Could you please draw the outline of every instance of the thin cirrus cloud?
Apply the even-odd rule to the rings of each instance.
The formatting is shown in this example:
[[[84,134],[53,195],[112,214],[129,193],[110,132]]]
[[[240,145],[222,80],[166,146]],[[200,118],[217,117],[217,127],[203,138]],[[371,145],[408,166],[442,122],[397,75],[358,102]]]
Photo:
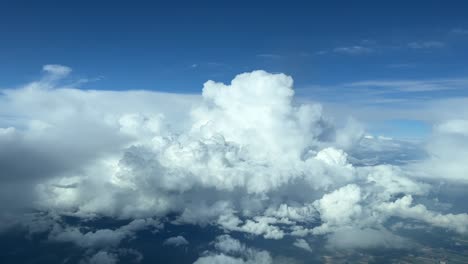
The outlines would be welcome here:
[[[333,52],[336,53],[351,55],[359,55],[372,53],[374,51],[372,48],[361,46],[350,46],[348,47],[338,47],[333,49]]]
[[[458,35],[468,35],[468,29],[464,28],[455,28],[451,30],[450,33]]]
[[[391,80],[387,81],[383,80],[381,81],[377,80],[361,81],[343,85],[345,86],[354,87],[364,87],[380,89],[381,92],[407,92],[411,93],[422,92],[441,91],[448,90],[457,90],[466,89],[468,83],[468,79],[459,78],[461,79],[451,79],[429,80]]]
[[[408,47],[412,49],[425,49],[442,48],[446,46],[447,45],[443,42],[439,41],[420,41],[418,42],[412,42],[408,43]]]
[[[423,149],[432,155],[416,161],[410,156],[399,165],[392,165],[386,160],[368,164],[364,160],[389,151],[388,146],[396,146],[391,139],[366,137],[365,129],[357,121],[337,125],[317,103],[296,103],[292,77],[286,75],[256,71],[239,74],[228,84],[211,81],[205,82],[201,95],[170,94],[146,91],[95,91],[60,86],[60,80],[72,72],[65,67],[47,66],[42,79],[19,88],[3,90],[0,96],[1,116],[9,116],[8,120],[0,119],[0,159],[3,170],[0,180],[2,219],[9,219],[9,223],[2,221],[2,229],[7,230],[15,223],[32,233],[45,234],[48,241],[72,243],[84,251],[83,260],[101,259],[114,262],[129,255],[139,260],[140,253],[123,245],[145,231],[157,236],[169,225],[210,226],[228,234],[215,237],[210,249],[199,253],[196,263],[274,263],[274,254],[264,249],[249,246],[230,235],[238,234],[275,241],[293,241],[290,246],[306,252],[313,252],[310,240],[323,239],[322,250],[372,248],[400,248],[419,238],[405,236],[388,227],[390,223],[416,221],[428,229],[439,228],[456,236],[468,233],[468,214],[464,211],[438,210],[433,190],[438,186],[433,179],[440,179],[455,184],[467,184],[463,171],[468,157],[464,148],[448,151],[453,145],[462,146],[468,144],[467,134],[460,133],[466,126],[466,119],[445,119],[434,129],[433,136]],[[89,226],[97,218],[127,220],[127,224],[112,228]],[[173,236],[162,243],[190,247],[193,241],[188,232],[183,236]],[[364,158],[357,156],[364,144],[372,144],[373,148]],[[71,216],[83,220],[66,224],[63,219]],[[360,240],[349,240],[350,235],[364,238]],[[40,213],[30,215],[31,208]],[[389,84],[377,83],[385,88]]]
[[[259,58],[270,59],[279,59],[283,58],[283,56],[278,54],[269,53],[266,53],[262,54],[258,54],[255,56]]]
[[[445,100],[462,99],[468,96],[466,88],[468,84],[468,79],[462,78],[453,78],[449,79],[422,79],[366,80],[339,84],[328,86],[322,86],[318,85],[307,87],[297,89],[304,96],[310,96],[311,94],[317,99],[325,102],[330,101],[342,101],[343,105],[350,104],[362,104],[354,106],[360,108],[368,104],[383,104],[395,106],[395,109],[388,109],[390,112],[398,108],[398,103],[404,103],[410,105],[419,106],[424,105],[431,109],[430,104],[437,102],[439,103]],[[335,97],[339,93],[341,97]],[[430,96],[436,94],[436,97]]]
[[[348,55],[363,55],[372,53],[376,50],[373,48],[357,45],[354,46],[349,46],[337,47],[330,50],[321,50],[314,53],[317,55],[324,55],[333,53],[337,54]]]
[[[336,54],[349,55],[367,55],[372,54],[377,52],[375,51],[391,51],[393,52],[402,48],[401,46],[393,46],[377,45],[376,41],[368,40],[363,40],[360,45],[343,46],[337,47],[330,49],[326,49],[315,52],[316,55]],[[414,41],[403,45],[403,48],[417,50],[421,50],[438,49],[446,47],[448,45],[444,42],[440,41],[429,40],[431,41]],[[450,32],[456,34],[463,35],[465,30],[461,29],[455,29]]]

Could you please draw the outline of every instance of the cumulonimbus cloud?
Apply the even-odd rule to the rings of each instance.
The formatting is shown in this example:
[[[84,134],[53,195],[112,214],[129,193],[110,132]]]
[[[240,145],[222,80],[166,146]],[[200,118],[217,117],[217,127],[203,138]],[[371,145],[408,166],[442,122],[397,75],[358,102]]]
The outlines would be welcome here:
[[[15,90],[3,90],[0,99],[2,105],[0,129],[0,165],[2,169],[2,205],[12,216],[16,210],[32,208],[57,215],[70,215],[82,218],[109,217],[136,221],[143,219],[164,219],[177,224],[212,225],[228,232],[240,232],[271,239],[295,238],[296,246],[311,251],[304,237],[322,236],[328,239],[330,247],[364,247],[375,244],[396,248],[405,240],[392,232],[385,223],[391,218],[408,219],[460,233],[467,233],[468,213],[445,213],[432,210],[430,206],[418,203],[418,197],[430,197],[433,183],[420,175],[426,169],[419,163],[403,167],[381,164],[364,166],[353,163],[349,153],[361,142],[364,132],[353,123],[348,127],[338,127],[324,114],[319,104],[294,104],[293,78],[282,74],[271,74],[261,70],[237,75],[229,84],[206,81],[201,97],[140,91],[113,92],[109,91],[90,91],[56,86],[57,78],[47,78]],[[84,234],[74,227],[50,224],[50,239],[73,242],[80,246],[93,248],[103,241],[114,246],[141,229],[102,230]],[[210,259],[229,259],[233,263],[239,263],[223,249],[220,254],[209,254],[199,259],[198,264]],[[263,258],[268,263],[269,254],[252,250],[240,263],[254,263],[250,259]],[[48,65],[44,70],[55,76],[69,74],[71,69]],[[349,234],[364,234],[371,242],[344,240]],[[464,121],[439,126],[442,131],[458,129]],[[458,180],[464,177],[450,170],[448,175],[438,176]],[[104,252],[93,256],[113,259],[114,255]],[[33,193],[28,197],[17,195],[17,189]],[[234,242],[223,236],[217,242],[220,248],[227,241]],[[155,225],[153,220],[145,220],[143,226]],[[466,143],[466,134],[457,139]],[[168,214],[175,218],[167,220]]]

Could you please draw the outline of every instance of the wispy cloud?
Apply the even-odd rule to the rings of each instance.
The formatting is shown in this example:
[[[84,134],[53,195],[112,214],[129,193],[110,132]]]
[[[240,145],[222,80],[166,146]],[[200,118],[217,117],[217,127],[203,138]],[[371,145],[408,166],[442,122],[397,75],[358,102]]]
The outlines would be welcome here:
[[[322,86],[323,85],[313,85],[297,89],[297,93],[306,98],[312,95],[315,100],[330,102],[334,102],[347,103],[351,102],[355,104],[367,105],[378,104],[393,105],[408,102],[436,101],[449,98],[468,97],[468,78],[453,78],[451,79],[438,79],[426,80],[428,79],[412,80],[399,79],[393,80],[367,80]]]
[[[375,89],[379,89],[385,92],[423,92],[438,91],[447,90],[466,89],[468,86],[468,79],[442,79],[438,80],[391,80],[387,81],[383,80],[374,80],[355,82],[344,85],[350,87],[365,87]]]
[[[257,54],[256,57],[262,58],[273,59],[277,59],[282,58],[282,56],[278,54],[272,54],[266,53],[268,54]]]
[[[335,48],[334,47],[333,52],[338,53],[351,55],[355,55],[368,54],[374,51],[373,49],[368,47],[356,45],[357,46],[339,47]]]
[[[354,43],[354,45],[347,45],[334,47],[317,51],[313,54],[318,55],[333,54],[333,53],[337,54],[350,55],[363,55],[367,54],[372,53],[374,52],[376,47],[377,47],[377,41],[376,41],[372,39],[363,39],[359,41]]]
[[[468,35],[468,29],[462,28],[455,28],[450,31],[452,34],[463,35]]]
[[[43,72],[45,72],[46,73],[48,78],[52,80],[56,79],[60,79],[69,75],[72,71],[72,69],[66,66],[55,64],[49,64],[43,66]]]
[[[414,49],[426,49],[437,48],[441,48],[446,46],[445,43],[438,41],[421,41],[419,42],[412,42],[408,43],[408,47]]]
[[[328,49],[317,50],[314,54],[317,55],[335,54],[352,55],[367,55],[379,51],[381,52],[390,51],[409,49],[421,50],[442,48],[448,46],[445,42],[433,40],[423,41],[414,41],[406,43],[404,42],[397,45],[382,45],[378,44],[375,40],[368,39],[364,39],[354,45],[344,46],[340,46]],[[457,34],[468,34],[468,30],[459,28],[451,31]],[[396,65],[395,68],[398,68],[403,65]]]

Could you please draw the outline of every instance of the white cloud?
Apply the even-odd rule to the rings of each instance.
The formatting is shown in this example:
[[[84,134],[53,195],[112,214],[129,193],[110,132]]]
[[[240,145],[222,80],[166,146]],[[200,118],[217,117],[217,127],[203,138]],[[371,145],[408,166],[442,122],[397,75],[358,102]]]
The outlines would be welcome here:
[[[66,76],[71,73],[72,69],[69,67],[61,65],[54,64],[50,64],[48,65],[44,65],[43,67],[43,71],[50,74],[55,77],[58,78]]]
[[[368,54],[373,52],[374,51],[372,48],[361,46],[359,46],[355,45],[357,46],[342,47],[338,47],[333,49],[333,52],[338,53],[352,55]]]
[[[221,252],[228,254],[235,254],[240,252],[244,252],[246,251],[246,247],[238,240],[234,239],[228,235],[220,235],[222,236],[218,236],[215,242],[215,248]]]
[[[400,166],[381,164],[353,165],[353,150],[361,144],[378,144],[377,149],[395,147],[395,141],[381,138],[362,140],[365,131],[353,120],[343,127],[337,127],[318,104],[295,104],[292,78],[286,75],[256,71],[238,75],[228,84],[209,81],[204,84],[202,96],[180,95],[141,91],[88,91],[71,88],[56,87],[48,81],[42,80],[20,88],[2,91],[0,115],[10,117],[0,119],[0,165],[3,170],[0,197],[8,212],[31,207],[57,216],[66,215],[89,219],[103,216],[131,220],[129,225],[115,229],[84,230],[77,226],[62,225],[55,218],[44,224],[36,223],[37,231],[52,228],[49,238],[56,241],[72,242],[80,247],[101,250],[115,249],[123,240],[133,237],[138,231],[152,226],[159,227],[158,222],[150,219],[174,216],[173,224],[213,225],[227,232],[241,232],[270,239],[281,239],[288,236],[323,236],[338,247],[370,247],[377,245],[387,246],[398,240],[385,227],[386,221],[393,217],[415,220],[461,233],[466,233],[466,214],[439,213],[417,202],[407,201],[413,197],[430,197],[433,182],[424,180],[438,177],[464,183],[463,171],[466,166],[466,123],[463,118],[440,124],[428,148],[435,156],[423,161]],[[215,244],[216,251],[202,256],[197,263],[272,263],[272,257],[265,251],[249,249],[231,237],[220,237]],[[369,239],[355,243],[347,238],[357,234]],[[166,243],[183,243],[191,238],[174,237]],[[304,240],[298,239],[297,244],[305,248]],[[66,70],[50,69],[57,74]],[[429,170],[433,177],[423,177]]]
[[[210,255],[201,257],[197,259],[194,263],[195,264],[243,264],[248,263],[250,262],[245,262],[243,259],[237,258],[223,254],[218,254],[216,255]]]
[[[407,195],[399,199],[394,202],[384,203],[379,205],[379,209],[387,213],[404,218],[409,218],[422,221],[435,226],[453,230],[460,233],[468,233],[468,213],[454,214],[443,214],[431,211],[427,209],[424,205],[418,204],[412,206],[413,199],[411,195]]]
[[[304,239],[296,239],[296,241],[292,244],[295,246],[302,249],[307,251],[312,252],[312,250],[308,242]]]
[[[300,206],[293,206],[286,204],[282,204],[277,207],[275,206],[271,206],[265,211],[265,215],[274,217],[278,219],[285,219],[300,222],[305,222],[309,221],[313,219],[317,216],[317,212],[314,207],[311,203]]]
[[[365,172],[367,175],[367,182],[373,184],[375,188],[379,189],[381,191],[377,194],[382,197],[383,200],[391,199],[391,197],[400,193],[412,194],[419,195],[423,195],[429,191],[430,185],[421,182],[417,182],[406,174],[400,167],[394,166],[382,165],[378,165],[373,167],[369,170]]]
[[[468,171],[468,163],[465,161],[468,160],[468,120],[460,119],[451,119],[436,125],[429,141],[426,145],[426,149],[429,155],[428,159],[413,163],[408,166],[414,175],[422,178],[426,178],[460,184],[468,184],[468,176],[466,172]]]
[[[260,217],[253,220],[247,220],[246,222],[239,230],[257,235],[262,235],[267,239],[280,239],[284,237],[284,232],[276,226],[270,225],[269,220],[269,218]]]
[[[215,242],[215,249],[219,252],[207,252],[206,255],[201,257],[194,262],[194,264],[222,264],[226,263],[239,264],[272,264],[273,262],[272,258],[268,252],[246,247],[246,246],[237,240],[232,238],[228,235],[224,235],[218,237]]]
[[[184,119],[189,119],[188,112],[199,100],[198,96],[168,94],[140,91],[117,92],[109,91],[88,91],[70,88],[55,87],[47,80],[41,80],[27,85],[22,88],[2,90],[0,96],[0,165],[3,171],[1,199],[6,208],[30,208],[37,183],[43,186],[51,179],[71,183],[83,180],[82,170],[96,168],[96,164],[109,164],[109,157],[119,156],[121,150],[143,139],[151,140],[155,132],[162,133],[164,118],[180,120],[170,126],[174,133],[182,128]],[[47,189],[39,188],[45,191],[50,201],[65,206],[76,206],[70,198],[77,193],[77,188],[58,188],[48,185]],[[171,105],[179,105],[176,111]],[[164,111],[164,117],[160,116]]]
[[[324,232],[328,232],[335,226],[341,226],[350,223],[354,218],[358,218],[361,213],[362,209],[361,205],[359,204],[361,200],[361,190],[357,185],[351,184],[343,187],[323,196],[320,200],[316,201],[316,205],[323,223],[321,226],[314,228],[314,232],[319,234]]]
[[[343,85],[345,86],[354,87],[360,87],[364,88],[375,89],[368,92],[371,92],[389,93],[394,92],[427,92],[436,91],[451,90],[464,89],[468,83],[467,79],[436,79],[432,80],[391,80],[387,81],[383,80],[377,80],[361,81]]]
[[[441,124],[440,124],[435,128],[438,133],[448,134],[459,134],[463,136],[468,136],[468,120],[463,120],[458,119],[454,120],[449,120]]]
[[[184,246],[189,244],[189,242],[182,236],[178,236],[174,237],[171,237],[165,240],[164,243],[166,245],[176,246],[176,247],[180,246]]]
[[[338,150],[334,148],[329,147],[322,150],[318,153],[317,154],[315,158],[324,162],[327,164],[332,165],[347,166],[351,166],[347,161],[347,154],[342,151],[343,150]]]

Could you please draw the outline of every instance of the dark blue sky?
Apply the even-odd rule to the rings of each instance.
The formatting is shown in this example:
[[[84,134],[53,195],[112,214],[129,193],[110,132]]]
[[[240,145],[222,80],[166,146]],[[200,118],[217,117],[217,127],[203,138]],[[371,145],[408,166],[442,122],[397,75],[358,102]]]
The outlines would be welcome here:
[[[63,64],[74,69],[74,78],[102,79],[97,82],[86,83],[83,88],[98,89],[148,89],[179,92],[198,92],[205,80],[229,81],[235,74],[256,69],[287,73],[295,77],[296,87],[306,89],[312,85],[336,85],[366,80],[388,80],[442,78],[460,78],[467,75],[468,43],[468,1],[255,1],[235,2],[215,1],[91,1],[34,1],[2,0],[0,8],[0,87],[11,86],[37,78],[40,67],[45,64]]]

